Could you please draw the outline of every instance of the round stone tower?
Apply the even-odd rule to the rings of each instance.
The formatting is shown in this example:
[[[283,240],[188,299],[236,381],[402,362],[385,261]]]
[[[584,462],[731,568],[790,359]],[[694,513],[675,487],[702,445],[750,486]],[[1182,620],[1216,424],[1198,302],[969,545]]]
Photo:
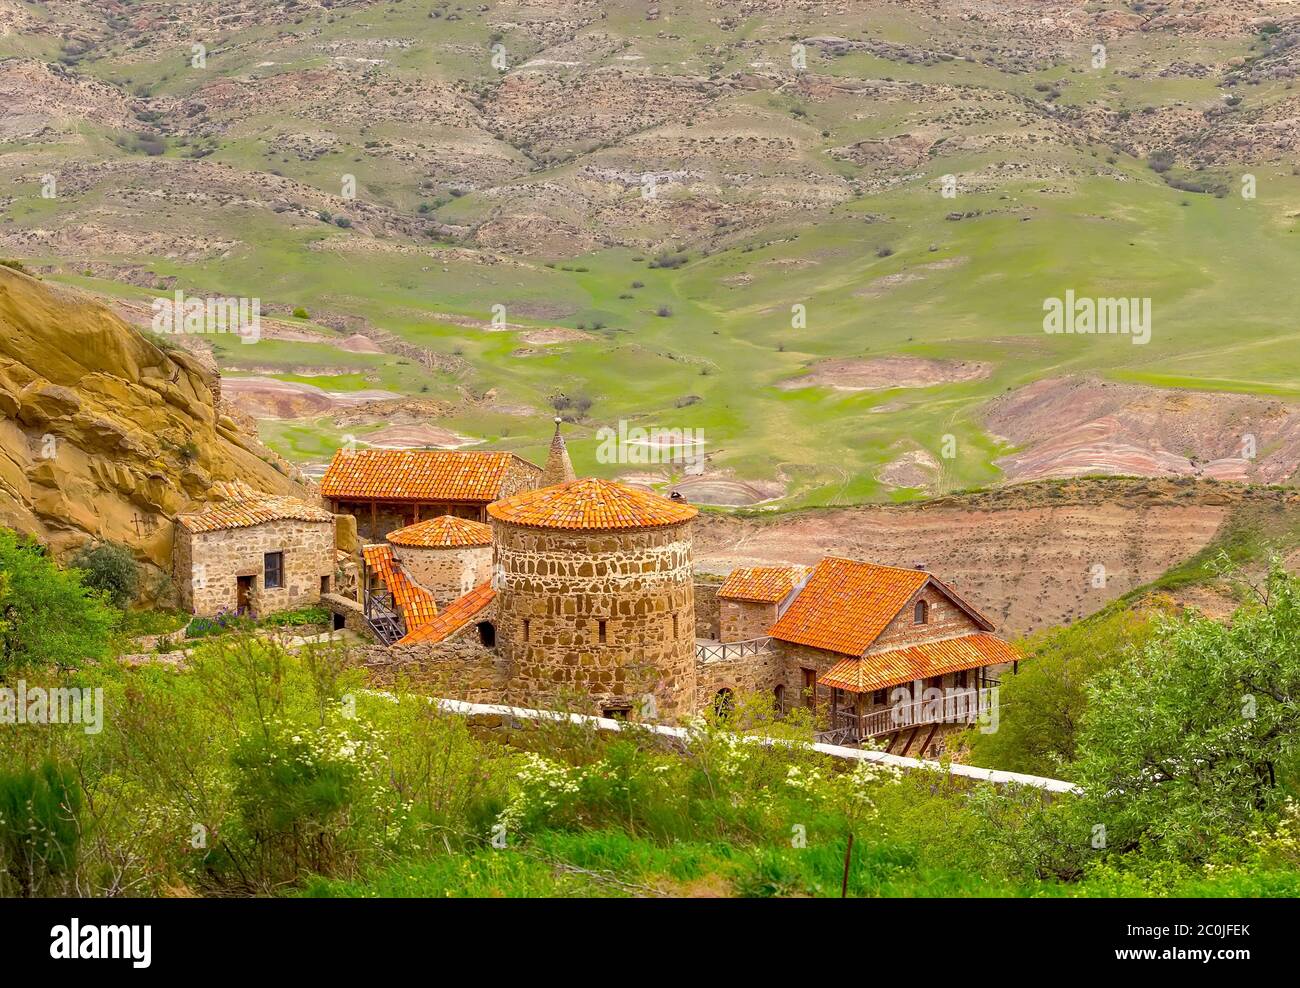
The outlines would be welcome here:
[[[442,608],[491,578],[491,527],[480,522],[444,515],[390,532],[386,537],[395,555],[409,576],[432,594],[438,607]]]
[[[523,493],[488,505],[495,551],[494,584],[497,591],[496,643],[510,664],[512,690],[524,701],[541,705],[573,699],[591,712],[665,722],[693,713],[695,701],[694,607],[691,550],[691,521],[698,512],[693,506],[607,480],[582,479]]]

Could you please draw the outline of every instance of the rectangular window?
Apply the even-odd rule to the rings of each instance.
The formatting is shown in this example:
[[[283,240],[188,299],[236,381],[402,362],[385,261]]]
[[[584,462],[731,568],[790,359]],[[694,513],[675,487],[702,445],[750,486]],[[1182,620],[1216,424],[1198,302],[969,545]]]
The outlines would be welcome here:
[[[887,699],[887,689],[873,690],[871,701],[874,706],[881,706],[885,704]]]
[[[805,705],[811,708],[816,706],[816,694],[817,676],[816,669],[805,668],[801,668]]]
[[[606,643],[607,639],[607,623],[605,619],[600,619],[598,622],[598,639],[599,643]]]
[[[263,585],[265,589],[271,589],[282,588],[284,579],[283,568],[283,552],[264,553],[264,580]]]
[[[679,636],[679,617],[676,613],[673,616],[673,637],[676,638]]]
[[[525,618],[522,622],[522,637],[524,642],[528,642],[530,639],[530,620]]]

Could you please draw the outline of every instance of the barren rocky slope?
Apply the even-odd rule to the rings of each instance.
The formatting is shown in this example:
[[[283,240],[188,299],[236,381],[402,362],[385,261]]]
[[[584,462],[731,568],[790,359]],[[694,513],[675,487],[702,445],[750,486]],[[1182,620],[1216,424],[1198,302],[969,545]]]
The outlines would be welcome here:
[[[800,513],[765,519],[702,515],[696,526],[695,557],[699,571],[723,573],[738,565],[777,562],[815,564],[823,555],[842,555],[906,567],[923,565],[950,581],[1009,634],[1020,635],[1069,622],[1094,612],[1116,597],[1156,579],[1206,546],[1238,506],[1248,503],[1268,504],[1271,510],[1294,515],[1300,509],[1295,495],[1188,481],[1120,481],[1088,480],[1059,485],[1030,485],[977,495],[942,498],[923,505],[862,507]]]

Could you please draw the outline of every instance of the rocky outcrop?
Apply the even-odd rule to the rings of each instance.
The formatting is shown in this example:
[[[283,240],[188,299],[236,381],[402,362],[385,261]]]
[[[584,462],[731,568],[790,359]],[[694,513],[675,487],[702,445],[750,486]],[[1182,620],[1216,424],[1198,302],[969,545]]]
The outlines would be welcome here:
[[[41,538],[60,556],[90,539],[108,539],[132,546],[140,560],[165,572],[171,565],[173,516],[206,503],[214,481],[241,480],[269,494],[307,494],[289,475],[288,468],[214,405],[220,390],[210,368],[163,338],[152,341],[95,300],[0,266],[0,523]]]

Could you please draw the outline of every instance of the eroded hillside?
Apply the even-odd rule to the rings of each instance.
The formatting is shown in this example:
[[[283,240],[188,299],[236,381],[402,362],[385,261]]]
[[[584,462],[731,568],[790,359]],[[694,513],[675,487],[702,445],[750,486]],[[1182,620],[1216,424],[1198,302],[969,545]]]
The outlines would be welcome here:
[[[219,400],[219,378],[196,358],[161,339],[150,340],[92,299],[0,266],[0,523],[37,536],[61,553],[90,539],[107,539],[131,545],[143,559],[163,569],[170,567],[172,516],[206,499],[213,481],[241,479],[268,493],[301,493],[301,485],[290,479],[291,469],[245,432]]]

